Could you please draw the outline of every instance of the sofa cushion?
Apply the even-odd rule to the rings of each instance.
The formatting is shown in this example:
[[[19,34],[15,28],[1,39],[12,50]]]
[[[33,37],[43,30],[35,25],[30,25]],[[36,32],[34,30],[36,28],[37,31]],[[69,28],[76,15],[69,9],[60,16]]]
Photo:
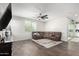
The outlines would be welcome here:
[[[41,32],[33,32],[32,34],[32,38],[35,39],[42,39],[43,37],[43,33]]]
[[[51,37],[52,40],[57,41],[61,41],[61,32],[54,32],[54,33]]]
[[[56,41],[61,41],[61,32],[32,32],[32,38],[35,39],[50,39]],[[33,34],[38,33],[35,35]]]

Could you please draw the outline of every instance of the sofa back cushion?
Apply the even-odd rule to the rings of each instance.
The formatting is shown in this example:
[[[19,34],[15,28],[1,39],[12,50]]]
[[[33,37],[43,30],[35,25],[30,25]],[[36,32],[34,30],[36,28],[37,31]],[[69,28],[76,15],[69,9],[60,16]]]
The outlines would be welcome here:
[[[61,41],[61,32],[54,32],[52,33],[50,38],[55,41]]]
[[[42,32],[32,32],[32,38],[37,40],[38,39],[43,39],[43,37],[44,33]]]
[[[35,39],[50,39],[56,41],[61,41],[61,32],[32,32],[32,38]]]

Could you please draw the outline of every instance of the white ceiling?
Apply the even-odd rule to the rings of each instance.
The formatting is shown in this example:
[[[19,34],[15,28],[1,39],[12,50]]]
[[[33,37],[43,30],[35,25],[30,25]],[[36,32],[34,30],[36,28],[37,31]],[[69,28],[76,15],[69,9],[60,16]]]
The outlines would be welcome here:
[[[29,3],[23,4],[25,3],[18,4],[14,4],[16,3],[12,4],[13,14],[16,15],[24,17],[27,17],[32,18],[37,16],[40,12],[42,9],[42,12],[45,12],[46,10],[47,7],[48,9],[47,4],[35,4],[31,3],[27,4]]]
[[[53,16],[58,16],[62,15],[63,17],[63,15],[67,17],[67,16],[76,14],[79,15],[79,3],[12,3],[12,14],[18,16],[31,18],[36,17],[40,12],[40,10],[43,12],[47,13],[49,16],[50,18],[50,16],[55,17]],[[4,3],[2,5],[0,2],[0,9],[1,11],[0,12],[3,12],[6,7],[5,6],[9,5]]]

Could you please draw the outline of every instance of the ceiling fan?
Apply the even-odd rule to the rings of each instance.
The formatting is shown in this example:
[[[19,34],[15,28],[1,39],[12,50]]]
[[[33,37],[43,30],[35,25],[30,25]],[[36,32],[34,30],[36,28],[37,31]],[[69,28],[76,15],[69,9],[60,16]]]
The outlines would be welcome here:
[[[39,14],[34,17],[37,21],[38,20],[44,21],[48,19],[48,15],[46,14],[47,10],[47,9],[38,8],[39,13],[37,13]]]
[[[39,13],[39,15],[35,18],[38,20],[44,20],[48,19],[48,15],[46,14]]]

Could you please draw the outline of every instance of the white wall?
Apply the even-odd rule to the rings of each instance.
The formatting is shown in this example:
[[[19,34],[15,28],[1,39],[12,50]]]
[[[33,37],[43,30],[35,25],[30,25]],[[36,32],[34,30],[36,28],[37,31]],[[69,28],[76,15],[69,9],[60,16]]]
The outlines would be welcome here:
[[[37,31],[44,31],[45,29],[45,23],[43,22],[37,21]]]
[[[13,17],[10,23],[11,25],[12,30],[13,38],[14,41],[23,40],[31,39],[32,37],[31,36],[31,32],[25,32],[25,30],[24,23],[26,19],[25,18],[17,17]]]
[[[13,41],[19,41],[19,40],[28,40],[28,39],[32,39],[32,32],[27,32],[25,31],[25,26],[24,25],[25,25],[25,22],[26,20],[30,20],[30,19],[24,18],[25,17],[13,16],[12,19],[9,24],[11,25],[11,28],[12,28],[12,34],[13,34]],[[39,22],[37,21],[37,31],[43,31],[45,26],[44,25],[43,22]],[[33,20],[31,19],[31,20]]]
[[[68,40],[67,35],[67,28],[69,21],[70,20],[65,17],[61,16],[57,16],[53,19],[52,17],[54,16],[52,16],[50,20],[46,23],[45,30],[48,31],[49,31],[62,32],[62,39],[60,40],[67,41]]]
[[[63,41],[67,41],[68,40],[67,35],[67,31],[68,29],[67,28],[69,21],[70,20],[65,17],[61,16],[56,16],[53,20],[52,16],[47,23],[46,21],[46,23],[37,21],[37,31],[49,31],[58,32],[62,32],[62,39]],[[24,22],[26,19],[27,18],[17,17],[13,17],[10,23],[11,24],[12,30],[14,41],[23,40],[32,39],[32,35],[31,32],[25,32]]]

